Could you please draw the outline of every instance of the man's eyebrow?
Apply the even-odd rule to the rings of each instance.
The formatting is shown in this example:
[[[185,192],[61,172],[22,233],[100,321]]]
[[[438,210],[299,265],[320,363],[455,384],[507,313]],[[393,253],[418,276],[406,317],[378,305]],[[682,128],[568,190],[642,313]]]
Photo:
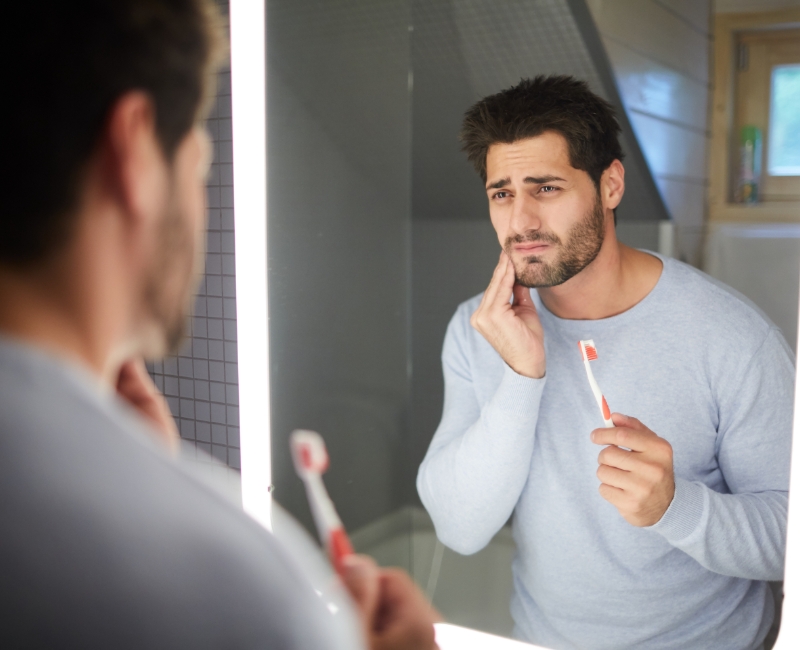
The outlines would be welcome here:
[[[552,175],[546,175],[548,176],[536,177],[526,177],[523,182],[527,184],[542,184],[555,181],[559,181],[566,182],[566,179]]]
[[[552,175],[546,175],[548,176],[534,177],[527,177],[522,181],[527,184],[542,184],[555,181],[559,181],[566,182],[566,179]],[[510,178],[503,178],[486,186],[486,190],[499,189],[511,183]]]
[[[486,190],[495,189],[499,189],[509,184],[510,184],[510,178],[504,178],[497,181],[486,186]]]

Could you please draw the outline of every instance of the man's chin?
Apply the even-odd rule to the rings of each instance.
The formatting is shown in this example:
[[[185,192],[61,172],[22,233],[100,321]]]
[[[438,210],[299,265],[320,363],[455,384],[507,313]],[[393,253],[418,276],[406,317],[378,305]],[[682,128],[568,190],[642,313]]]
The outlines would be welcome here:
[[[528,261],[521,272],[515,268],[515,279],[516,283],[530,289],[548,288],[562,284],[567,280],[560,277],[556,270],[542,262],[538,261]]]

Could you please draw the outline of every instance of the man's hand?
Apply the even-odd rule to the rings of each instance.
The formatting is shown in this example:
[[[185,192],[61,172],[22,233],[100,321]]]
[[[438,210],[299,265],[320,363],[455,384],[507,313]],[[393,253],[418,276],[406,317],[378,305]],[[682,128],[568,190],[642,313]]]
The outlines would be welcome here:
[[[344,582],[355,601],[361,616],[370,650],[432,650],[436,648],[433,623],[441,619],[408,575],[400,569],[381,569],[367,556],[356,555],[344,558]]]
[[[139,358],[126,361],[120,369],[116,387],[118,394],[140,412],[150,423],[163,442],[174,452],[178,450],[180,438],[175,422],[165,399],[154,384],[147,371],[143,360]]]
[[[670,443],[657,435],[638,420],[618,413],[612,413],[613,428],[602,428],[594,430],[591,435],[593,442],[599,445],[610,445],[601,451],[598,458],[599,464],[597,475],[601,482],[599,489],[601,496],[617,508],[625,520],[635,526],[643,527],[657,523],[665,513],[673,499],[675,488],[673,465],[673,452]]]
[[[513,264],[509,257],[503,252],[489,285],[478,308],[470,319],[471,325],[482,334],[508,365],[517,373],[532,378],[542,378],[545,372],[544,332],[528,288],[515,284],[515,273]]]

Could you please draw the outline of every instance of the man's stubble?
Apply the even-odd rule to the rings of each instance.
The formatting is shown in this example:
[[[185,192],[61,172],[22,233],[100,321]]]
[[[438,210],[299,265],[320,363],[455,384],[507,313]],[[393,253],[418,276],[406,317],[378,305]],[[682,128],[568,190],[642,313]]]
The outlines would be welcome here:
[[[557,247],[557,257],[553,262],[547,263],[539,256],[534,255],[523,258],[521,266],[515,263],[516,282],[528,288],[545,288],[562,284],[578,274],[596,258],[603,244],[605,232],[605,218],[600,198],[597,194],[594,204],[581,221],[574,225],[567,234],[565,243],[554,233],[535,230],[522,235],[509,236],[506,240],[503,248],[512,260],[512,245],[535,241],[544,242]]]
[[[192,308],[192,300],[203,272],[204,242],[205,231],[194,233],[190,220],[186,217],[174,187],[160,224],[153,259],[145,281],[144,299],[146,312],[158,331],[161,351],[153,356],[169,356],[177,354],[187,334],[187,320]]]

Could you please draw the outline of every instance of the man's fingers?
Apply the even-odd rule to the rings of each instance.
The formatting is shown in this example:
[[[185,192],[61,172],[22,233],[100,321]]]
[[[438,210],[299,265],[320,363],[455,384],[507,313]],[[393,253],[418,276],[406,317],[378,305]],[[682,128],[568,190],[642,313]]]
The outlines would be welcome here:
[[[597,429],[592,432],[591,438],[594,443],[600,445],[613,445],[641,452],[646,451],[651,447],[655,436],[652,432],[636,430],[626,427],[614,427]]]
[[[599,489],[601,496],[617,508],[622,516],[631,524],[637,526],[649,526],[659,521],[668,508],[674,496],[673,449],[669,442],[655,433],[638,420],[619,413],[613,413],[611,418],[616,427],[593,430],[591,435],[593,442],[599,445],[609,445],[598,454],[599,465],[596,473],[601,482]]]
[[[513,265],[509,258],[504,253],[494,275],[490,284],[485,293],[485,307],[489,309],[510,304],[515,275]]]
[[[504,304],[509,304],[513,293],[513,289],[515,285],[516,277],[515,269],[513,263],[510,258],[506,255],[506,267],[500,279],[498,289],[498,293],[495,299],[496,303],[499,299]]]
[[[604,448],[598,455],[598,464],[603,465],[607,465],[628,471],[631,471],[637,467],[637,459],[633,457],[636,452],[627,451],[616,446],[612,445]]]
[[[513,289],[514,304],[516,305],[533,307],[535,310],[535,305],[532,299],[529,288],[515,283]]]
[[[640,421],[636,418],[615,412],[616,413],[612,413],[611,419],[615,426],[620,427],[627,427],[636,430],[649,431],[649,429]]]
[[[620,507],[625,500],[625,491],[619,488],[603,483],[597,488],[601,496],[616,507]]]
[[[483,334],[485,326],[485,318],[488,312],[499,306],[508,306],[510,302],[514,280],[514,272],[513,265],[505,253],[501,253],[500,261],[494,272],[489,285],[484,293],[480,304],[470,319],[471,326]]]
[[[508,270],[509,259],[505,252],[501,252],[498,264],[493,272],[489,285],[485,293],[488,297],[487,302],[491,302]]]
[[[346,556],[342,561],[343,572],[342,579],[355,602],[362,617],[366,630],[370,633],[379,602],[379,595],[380,589],[378,568],[371,558],[361,555]]]
[[[489,296],[493,296],[495,291],[496,281],[505,271],[506,261],[507,257],[503,251],[501,251],[498,263],[494,270],[487,289],[485,290],[478,308],[476,314],[482,310],[489,300]]]
[[[372,645],[373,650],[432,650],[436,647],[433,622],[440,618],[427,601],[422,593],[405,572],[395,569],[381,570],[378,614],[373,626]]]
[[[636,489],[639,485],[640,481],[638,476],[632,472],[619,469],[602,463],[598,468],[596,474],[602,483],[619,489],[625,491],[631,491]]]
[[[117,380],[117,391],[131,402],[136,402],[141,399],[149,397],[154,391],[150,388],[151,381],[144,362],[142,358],[135,358],[127,361],[121,366]]]
[[[177,426],[165,399],[153,382],[147,371],[144,361],[138,358],[126,361],[120,368],[116,383],[117,394],[131,405],[143,416],[148,419],[154,430],[173,452],[179,450],[180,438]]]

